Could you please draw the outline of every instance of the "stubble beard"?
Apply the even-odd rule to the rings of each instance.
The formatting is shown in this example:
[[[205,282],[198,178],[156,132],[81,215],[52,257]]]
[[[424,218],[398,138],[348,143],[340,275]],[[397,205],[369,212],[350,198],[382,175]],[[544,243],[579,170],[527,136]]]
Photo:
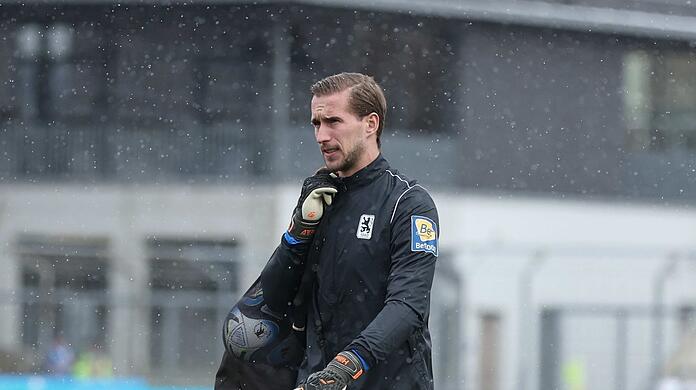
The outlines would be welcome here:
[[[360,142],[353,147],[353,149],[346,153],[345,157],[338,167],[335,168],[329,167],[332,171],[337,172],[344,172],[349,171],[355,167],[363,154],[365,150],[364,142]]]

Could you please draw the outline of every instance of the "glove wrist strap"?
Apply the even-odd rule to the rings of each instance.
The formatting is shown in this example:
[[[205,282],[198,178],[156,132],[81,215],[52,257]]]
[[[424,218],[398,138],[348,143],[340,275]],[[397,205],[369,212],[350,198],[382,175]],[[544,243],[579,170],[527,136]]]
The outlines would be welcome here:
[[[342,351],[328,364],[327,368],[332,369],[337,372],[347,374],[352,380],[356,380],[362,375],[364,371],[361,363],[359,358],[353,353],[349,351]]]
[[[293,216],[291,224],[288,229],[288,233],[294,238],[299,241],[305,241],[311,239],[316,231],[316,229],[319,223],[318,221],[314,222],[304,221],[296,212]]]

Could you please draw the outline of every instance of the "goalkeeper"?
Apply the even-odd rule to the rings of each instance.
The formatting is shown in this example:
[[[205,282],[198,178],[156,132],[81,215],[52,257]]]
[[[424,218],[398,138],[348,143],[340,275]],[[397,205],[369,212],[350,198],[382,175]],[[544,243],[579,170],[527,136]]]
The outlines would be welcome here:
[[[254,318],[276,318],[268,323],[247,321],[232,310],[224,332],[230,364],[222,364],[216,389],[290,390],[293,377],[298,390],[433,390],[430,337],[428,327],[431,288],[438,251],[439,221],[435,204],[425,189],[390,166],[382,155],[380,138],[384,125],[386,101],[382,90],[371,77],[355,73],[341,73],[321,80],[312,86],[311,111],[315,137],[327,168],[339,177],[320,172],[319,177],[305,182],[292,225],[257,282],[263,288],[249,290],[248,301],[262,307],[252,314],[242,301],[238,306]],[[307,199],[316,206],[307,208],[321,213],[304,212]],[[307,185],[314,180],[323,183],[315,187]],[[277,334],[274,342],[267,335]]]
[[[437,209],[426,190],[391,167],[382,155],[380,138],[384,125],[386,101],[382,90],[371,77],[355,73],[340,73],[319,81],[312,86],[311,117],[315,137],[327,167],[338,175],[338,192],[315,234],[307,259],[307,264],[317,264],[313,285],[303,296],[309,297],[305,357],[298,371],[298,388],[302,390],[428,390],[433,388],[430,339],[428,325],[430,294],[438,249],[439,230]]]

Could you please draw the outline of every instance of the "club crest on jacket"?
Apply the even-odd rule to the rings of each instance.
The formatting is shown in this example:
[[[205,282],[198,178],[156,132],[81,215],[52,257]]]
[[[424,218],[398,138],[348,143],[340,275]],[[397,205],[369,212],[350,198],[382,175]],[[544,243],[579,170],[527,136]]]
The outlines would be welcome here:
[[[360,217],[358,227],[356,233],[357,238],[361,239],[365,239],[367,240],[371,239],[375,217],[376,216],[364,214]]]

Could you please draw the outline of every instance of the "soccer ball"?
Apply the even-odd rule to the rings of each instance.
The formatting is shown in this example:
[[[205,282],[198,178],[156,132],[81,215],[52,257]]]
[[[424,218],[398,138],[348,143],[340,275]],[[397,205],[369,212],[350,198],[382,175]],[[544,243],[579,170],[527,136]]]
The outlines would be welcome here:
[[[226,350],[231,354],[244,361],[254,363],[258,362],[278,366],[297,367],[304,353],[304,345],[303,334],[293,331],[289,318],[275,315],[265,306],[263,299],[263,293],[258,280],[230,311],[223,325],[223,339]]]

